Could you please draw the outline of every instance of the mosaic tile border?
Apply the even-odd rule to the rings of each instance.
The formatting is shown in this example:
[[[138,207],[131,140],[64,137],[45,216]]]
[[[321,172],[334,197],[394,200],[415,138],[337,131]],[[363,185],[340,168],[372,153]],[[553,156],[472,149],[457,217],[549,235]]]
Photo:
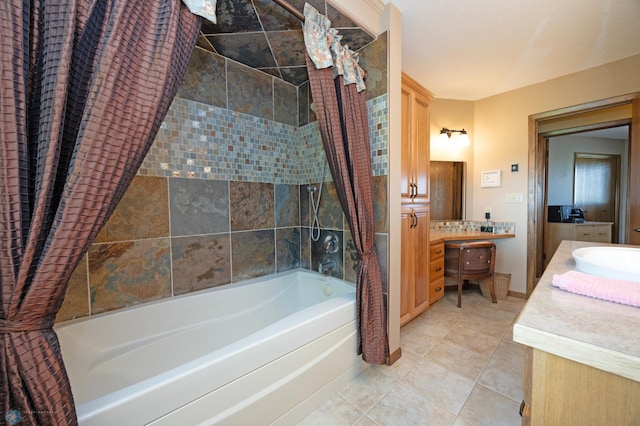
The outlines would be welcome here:
[[[487,221],[430,221],[430,230],[437,232],[481,232],[481,226],[487,225]],[[515,233],[515,222],[496,222],[493,221],[489,222],[494,229],[494,233]]]
[[[324,157],[317,121],[300,128],[254,116],[181,98],[175,98],[157,136],[138,173],[149,176],[180,177],[199,179],[262,182],[298,185],[320,179]],[[367,102],[373,176],[388,175],[388,95],[384,94]]]

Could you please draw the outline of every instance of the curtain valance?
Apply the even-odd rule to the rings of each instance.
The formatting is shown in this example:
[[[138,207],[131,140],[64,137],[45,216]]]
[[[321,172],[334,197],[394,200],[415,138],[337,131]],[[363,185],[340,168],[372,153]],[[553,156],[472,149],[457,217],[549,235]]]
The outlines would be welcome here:
[[[208,20],[213,23],[217,23],[215,14],[216,10],[216,0],[182,0],[189,10],[194,14],[202,17]]]
[[[364,78],[366,74],[364,70],[359,66],[359,59],[357,53],[349,49],[349,47],[341,44],[342,36],[338,34],[337,30],[331,27],[331,21],[323,15],[319,13],[317,9],[307,3],[304,9],[305,21],[303,24],[303,31],[306,48],[309,55],[317,69],[333,67],[334,77],[341,75],[343,76],[345,85],[356,84],[357,91],[360,92],[366,89]]]

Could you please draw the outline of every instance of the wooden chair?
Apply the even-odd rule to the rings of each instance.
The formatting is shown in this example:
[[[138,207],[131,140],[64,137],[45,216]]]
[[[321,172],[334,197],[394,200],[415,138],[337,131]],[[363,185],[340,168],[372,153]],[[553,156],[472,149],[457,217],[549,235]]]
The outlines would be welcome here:
[[[497,303],[494,286],[494,267],[495,263],[496,247],[493,242],[485,241],[478,242],[456,243],[445,243],[445,276],[450,277],[457,278],[458,296],[457,307],[461,307],[462,284],[468,285],[468,281],[472,279],[475,280],[489,278],[489,286],[492,302]]]

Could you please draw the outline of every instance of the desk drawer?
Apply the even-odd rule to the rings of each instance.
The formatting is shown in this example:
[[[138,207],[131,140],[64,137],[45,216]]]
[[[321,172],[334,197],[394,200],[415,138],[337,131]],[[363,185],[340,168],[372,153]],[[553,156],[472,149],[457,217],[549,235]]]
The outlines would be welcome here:
[[[429,276],[430,282],[434,282],[437,279],[444,276],[444,258],[441,258],[433,260],[430,263],[430,274]]]
[[[432,304],[434,303],[444,295],[444,290],[445,282],[444,275],[436,280],[432,280],[430,286],[430,292],[429,303]]]
[[[444,247],[444,243],[437,243],[435,244],[431,244],[430,247],[430,260],[434,260],[438,258],[444,257],[444,253],[445,251]]]

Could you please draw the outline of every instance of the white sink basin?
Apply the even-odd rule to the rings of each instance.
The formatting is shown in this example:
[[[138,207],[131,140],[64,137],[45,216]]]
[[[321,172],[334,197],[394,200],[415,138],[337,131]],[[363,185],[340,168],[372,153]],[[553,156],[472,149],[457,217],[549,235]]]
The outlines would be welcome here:
[[[587,247],[574,250],[572,254],[576,263],[577,268],[586,273],[603,277],[623,280],[640,282],[640,248],[618,247]]]

